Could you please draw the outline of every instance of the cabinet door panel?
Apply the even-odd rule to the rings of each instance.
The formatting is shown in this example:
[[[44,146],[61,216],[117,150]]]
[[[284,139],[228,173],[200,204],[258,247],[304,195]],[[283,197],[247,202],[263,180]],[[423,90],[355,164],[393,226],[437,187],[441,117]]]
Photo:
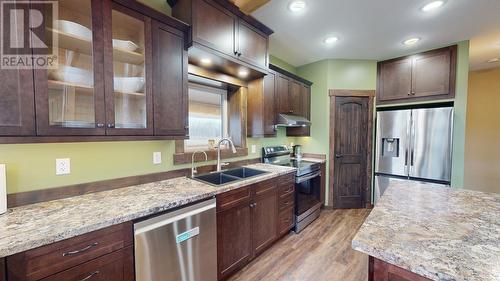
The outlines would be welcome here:
[[[251,257],[251,212],[249,202],[245,202],[230,209],[223,211],[217,213],[217,242],[218,274],[219,280],[226,277],[245,264]]]
[[[289,101],[290,113],[295,114],[293,115],[298,115],[302,116],[302,103],[301,90],[302,86],[299,82],[291,81],[290,86],[289,97]]]
[[[2,81],[2,86],[0,90],[0,136],[24,136],[35,135],[34,102],[33,74],[31,70],[24,70],[8,69],[6,70],[0,70],[0,81]]]
[[[450,65],[451,61],[451,53],[449,48],[444,50],[435,52],[431,52],[416,56],[413,62],[412,75],[412,94],[416,97],[443,95],[448,95],[450,92],[450,81],[451,69]]]
[[[398,60],[379,63],[379,83],[378,100],[383,101],[391,100],[408,98],[411,94],[412,65],[412,58]]]
[[[255,255],[260,254],[268,246],[276,240],[277,236],[278,212],[278,190],[276,184],[273,184],[273,187],[260,194],[255,196],[254,203],[252,210],[252,247]]]
[[[278,103],[277,109],[278,113],[284,113],[289,114],[290,112],[289,100],[290,80],[286,77],[279,75],[276,76],[277,91],[276,91]]]
[[[0,258],[0,281],[5,281],[6,279],[6,269],[5,260],[4,258]]]
[[[106,102],[106,120],[107,125],[106,135],[153,135],[152,83],[151,19],[143,15],[117,4],[105,0],[104,17],[105,58]]]
[[[188,121],[188,105],[187,82],[187,52],[184,48],[184,39],[182,34],[176,34],[170,27],[155,21],[153,24],[153,38],[154,78],[153,85],[154,107],[154,119],[155,135],[176,136],[184,136],[188,133],[187,129]]]
[[[211,0],[195,0],[193,3],[193,41],[194,41],[226,54],[232,56],[236,56],[235,51],[235,17],[227,11],[222,8]]]
[[[275,82],[275,74],[270,73],[264,77],[264,87],[263,92],[264,90],[263,96],[264,94],[263,101],[264,103],[263,108],[264,112],[263,113],[263,119],[264,135],[269,136],[273,136],[277,133],[274,126],[276,123],[276,114],[275,93],[276,89]]]
[[[56,51],[58,68],[54,69],[38,69],[34,71],[35,86],[37,135],[103,135],[105,132],[103,68],[103,43],[101,1],[91,0],[58,0],[59,13],[58,19],[54,22],[50,17],[51,13],[44,12],[48,18],[45,22],[45,39],[55,35],[59,37],[58,47]],[[71,25],[81,26],[81,30],[76,30]],[[50,24],[55,22],[54,26]]]
[[[267,55],[268,43],[267,37],[258,31],[247,23],[239,19],[238,24],[238,55],[240,59],[249,63],[263,68],[267,68]]]

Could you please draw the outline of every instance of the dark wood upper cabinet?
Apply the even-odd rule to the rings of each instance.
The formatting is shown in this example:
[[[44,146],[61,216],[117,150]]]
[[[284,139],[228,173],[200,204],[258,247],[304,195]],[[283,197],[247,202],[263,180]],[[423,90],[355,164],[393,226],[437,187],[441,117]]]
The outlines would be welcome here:
[[[106,107],[106,135],[153,135],[152,82],[153,84],[152,55],[151,18],[119,4],[114,3],[108,0],[103,2],[104,6],[103,12],[104,25],[104,59]],[[122,46],[123,43],[128,47]]]
[[[236,20],[235,16],[213,1],[199,0],[193,0],[193,9],[192,28],[193,36],[192,40],[211,48],[231,56],[234,56],[236,51],[235,42],[235,26]]]
[[[289,95],[290,89],[290,80],[289,78],[282,75],[277,75],[276,80],[276,94],[278,102],[277,107],[277,113],[283,113],[287,114],[291,113],[290,104],[290,93]]]
[[[256,184],[254,188],[254,198],[252,206],[252,245],[253,257],[261,253],[277,239],[278,219],[278,190],[276,180],[272,180]]]
[[[185,138],[187,130],[187,67],[188,63],[186,47],[189,26],[135,1],[123,0],[60,0],[58,18],[55,22],[40,3],[32,3],[33,7],[43,10],[45,17],[43,39],[58,34],[58,45],[54,52],[57,56],[57,69],[0,70],[0,77],[4,86],[0,92],[0,143],[119,140],[130,139],[172,139]],[[82,26],[76,32],[70,23]]]
[[[292,80],[290,83],[289,96],[289,109],[290,113],[296,115],[303,116],[302,105],[303,100],[302,97],[302,86],[301,84],[297,82]]]
[[[242,79],[250,81],[267,74],[268,62],[268,38],[273,31],[250,16],[243,13],[231,1],[219,0],[180,0],[172,7],[172,16],[192,25],[189,55],[189,63],[204,67],[200,59],[207,58],[212,61],[211,69],[234,76],[238,76],[238,71],[243,67],[249,71],[248,77]]]
[[[408,102],[453,98],[455,94],[456,68],[456,60],[457,45],[400,58],[383,61],[378,63],[378,81],[377,100],[378,104],[382,104]]]
[[[2,86],[0,90],[0,136],[30,136],[35,135],[35,119],[33,81],[33,75],[31,70],[20,70],[13,69],[9,70],[0,70],[0,81],[2,81]]]
[[[451,97],[454,92],[455,80],[456,76],[455,67],[452,67],[452,60],[456,66],[456,48],[451,47],[421,54],[416,56],[413,61],[412,74],[412,95],[416,97],[443,96]]]
[[[276,132],[275,128],[276,120],[275,108],[276,74],[271,72],[263,78],[252,81],[248,83],[247,108],[247,137],[276,137]]]
[[[379,100],[383,101],[388,100],[392,100],[403,99],[408,98],[411,94],[412,84],[411,86],[412,70],[412,59],[402,59],[393,61],[389,61],[384,63],[380,63],[378,68],[379,76],[379,85],[380,93]]]
[[[301,84],[300,87],[300,111],[298,115],[302,116],[311,121],[311,86]],[[310,127],[292,127],[287,129],[287,136],[310,136]]]
[[[236,46],[239,59],[251,64],[264,68],[267,68],[268,64],[268,36],[254,27],[242,20],[238,20],[238,24],[237,37],[238,40]]]
[[[37,134],[41,136],[60,135],[105,135],[105,121],[103,65],[102,1],[89,0],[75,1],[59,1],[59,20],[69,21],[80,25],[88,31],[87,33],[77,34],[66,28],[61,22],[60,26],[51,27],[53,20],[49,18],[50,13],[44,14],[48,18],[45,22],[45,32],[44,36],[48,37],[50,33],[57,33],[59,40],[57,51],[57,69],[38,69],[34,70]],[[24,95],[30,95],[29,92],[25,92]]]
[[[153,21],[152,26],[153,54],[153,64],[154,74],[156,78],[153,82],[154,112],[154,135],[179,136],[188,136],[188,103],[187,80],[187,70],[188,60],[184,42],[184,34],[181,32],[157,21]]]

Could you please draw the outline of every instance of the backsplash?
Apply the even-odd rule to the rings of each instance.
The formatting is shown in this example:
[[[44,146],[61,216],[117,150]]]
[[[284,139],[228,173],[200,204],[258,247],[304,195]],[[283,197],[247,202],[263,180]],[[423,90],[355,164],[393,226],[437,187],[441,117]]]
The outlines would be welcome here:
[[[10,194],[103,180],[145,174],[160,172],[190,167],[190,164],[180,165],[173,165],[173,154],[175,150],[175,141],[132,141],[128,142],[109,142],[38,144],[10,144],[0,145],[0,163],[6,164],[7,176],[7,193]],[[230,159],[232,161],[260,157],[260,150],[262,146],[282,144],[287,144],[301,139],[286,137],[285,129],[281,128],[276,138],[248,138],[247,143],[249,150],[248,156]],[[56,176],[55,163],[57,158],[70,158],[71,168],[71,174]],[[153,165],[153,152],[162,152],[162,163],[158,165]],[[251,154],[251,145],[256,145],[256,154]]]

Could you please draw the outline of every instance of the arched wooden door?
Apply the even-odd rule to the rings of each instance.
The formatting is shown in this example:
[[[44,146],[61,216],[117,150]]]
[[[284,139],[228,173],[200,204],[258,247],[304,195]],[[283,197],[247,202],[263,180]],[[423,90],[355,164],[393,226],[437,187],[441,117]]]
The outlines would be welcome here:
[[[333,174],[333,179],[330,183],[332,190],[333,204],[334,208],[364,208],[366,204],[371,202],[371,154],[372,124],[373,120],[372,115],[372,95],[367,95],[366,91],[341,91],[342,95],[335,95],[331,96],[331,113],[330,136],[331,140],[330,153],[331,165],[330,170]]]

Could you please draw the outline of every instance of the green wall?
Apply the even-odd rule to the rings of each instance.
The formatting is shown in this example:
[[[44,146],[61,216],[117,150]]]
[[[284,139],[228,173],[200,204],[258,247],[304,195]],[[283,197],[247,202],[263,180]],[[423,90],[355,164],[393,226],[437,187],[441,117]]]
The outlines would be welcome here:
[[[169,5],[167,4],[166,0],[136,0],[139,2],[149,6],[152,8],[168,15],[171,15],[171,9]]]
[[[313,82],[312,90],[311,109],[311,118],[312,124],[310,137],[306,137],[298,138],[298,143],[302,144],[305,152],[325,154],[329,156],[329,96],[328,89],[335,89],[366,90],[375,90],[376,86],[376,61],[358,60],[345,60],[331,59],[317,62],[303,66],[297,68],[297,74],[302,77]],[[326,194],[328,194],[330,186],[327,177],[327,189]],[[327,172],[329,166],[327,162]],[[328,204],[328,198],[326,198]]]
[[[297,68],[283,60],[275,56],[271,55],[270,55],[269,59],[271,64],[275,65],[291,73],[296,74],[297,74]]]
[[[89,182],[172,170],[181,168],[190,167],[190,164],[173,166],[173,154],[175,150],[175,141],[132,141],[130,142],[106,142],[39,144],[24,144],[0,145],[0,163],[5,163],[7,168],[7,190],[8,194]],[[286,137],[284,129],[279,129],[277,138],[248,138],[249,156],[231,159],[231,161],[252,158],[261,157],[261,146],[284,144],[289,144],[296,139]],[[55,158],[71,158],[71,173],[67,175],[55,176]],[[162,165],[152,165],[152,154],[157,151],[162,153]],[[251,145],[256,145],[256,154],[251,154]]]
[[[464,188],[464,175],[465,153],[466,124],[467,102],[468,86],[469,64],[469,41],[463,41],[458,43],[457,64],[456,95],[454,105],[454,121],[453,142],[452,165],[452,186],[456,188]]]

